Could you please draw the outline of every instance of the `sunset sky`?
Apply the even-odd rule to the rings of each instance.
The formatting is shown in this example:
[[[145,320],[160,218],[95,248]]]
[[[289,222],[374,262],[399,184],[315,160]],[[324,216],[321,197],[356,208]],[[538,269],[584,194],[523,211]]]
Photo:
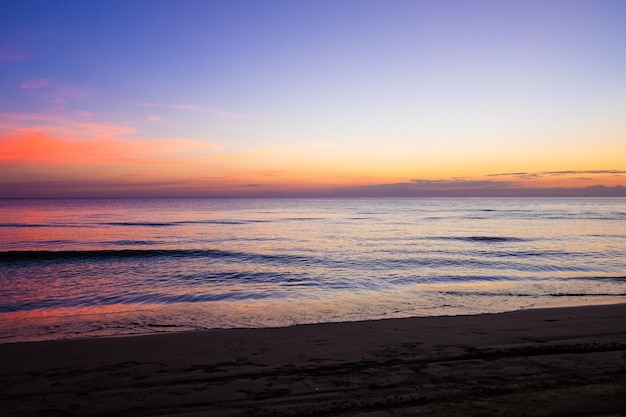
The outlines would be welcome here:
[[[626,195],[626,0],[415,1],[294,1],[27,1],[0,0],[0,197],[353,196]]]

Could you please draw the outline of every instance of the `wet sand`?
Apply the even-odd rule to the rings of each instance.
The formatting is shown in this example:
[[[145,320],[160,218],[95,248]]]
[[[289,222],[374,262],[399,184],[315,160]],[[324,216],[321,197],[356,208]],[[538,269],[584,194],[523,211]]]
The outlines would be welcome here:
[[[626,416],[626,304],[533,310],[490,315],[418,318],[296,326],[277,329],[239,329],[0,345],[0,408],[2,415],[19,416],[47,415],[90,416],[113,415],[138,416],[405,416]]]

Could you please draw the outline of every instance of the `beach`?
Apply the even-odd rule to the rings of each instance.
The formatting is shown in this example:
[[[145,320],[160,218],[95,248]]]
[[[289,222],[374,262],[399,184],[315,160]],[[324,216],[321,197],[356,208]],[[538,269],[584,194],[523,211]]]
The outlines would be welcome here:
[[[51,415],[93,416],[108,415],[147,416],[293,416],[463,415],[468,416],[609,416],[626,415],[626,304],[540,309],[483,315],[430,317],[292,326],[283,328],[227,329],[121,337],[76,339],[0,345],[0,408],[10,416]]]
[[[626,262],[625,199],[502,198],[392,199],[377,198],[349,199],[41,199],[0,201],[0,234],[0,343],[145,334],[169,330],[180,332],[222,328],[253,328],[286,327],[302,324],[450,315],[469,315],[531,309],[549,304],[572,305],[597,305],[610,298],[624,299]]]
[[[626,417],[626,29],[626,0],[465,1],[279,1],[51,1],[2,1],[0,36],[0,417],[265,417],[461,416],[466,417]]]

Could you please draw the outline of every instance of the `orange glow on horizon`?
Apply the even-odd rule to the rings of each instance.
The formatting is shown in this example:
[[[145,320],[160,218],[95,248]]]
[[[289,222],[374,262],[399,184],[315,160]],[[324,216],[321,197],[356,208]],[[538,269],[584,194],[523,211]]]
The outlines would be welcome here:
[[[48,126],[44,129],[21,127],[4,130],[0,135],[0,170],[12,173],[0,182],[34,184],[41,190],[57,187],[84,195],[92,193],[111,195],[124,194],[193,196],[218,195],[228,196],[265,195],[357,195],[361,194],[388,195],[435,193],[466,195],[485,193],[514,193],[526,190],[572,189],[601,185],[607,187],[625,186],[624,170],[595,169],[551,171],[547,169],[531,171],[505,170],[506,162],[499,160],[493,164],[458,157],[453,154],[437,163],[420,154],[412,160],[407,156],[382,155],[375,157],[362,153],[351,155],[325,143],[302,144],[290,147],[237,151],[199,140],[181,138],[147,139],[121,138],[115,136],[129,130],[112,125],[82,124],[95,130],[88,140],[77,129]],[[66,131],[67,137],[49,132]],[[544,163],[536,163],[535,167],[546,167]]]

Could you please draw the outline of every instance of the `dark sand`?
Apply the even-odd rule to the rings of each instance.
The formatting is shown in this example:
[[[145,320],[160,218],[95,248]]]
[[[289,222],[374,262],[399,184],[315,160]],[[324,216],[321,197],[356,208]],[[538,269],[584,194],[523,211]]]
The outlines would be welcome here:
[[[8,416],[62,415],[187,416],[385,416],[615,416],[626,416],[626,304],[602,306],[533,310],[491,315],[400,319],[351,323],[308,325],[277,329],[235,329],[130,337],[89,339],[0,345],[0,414]]]

